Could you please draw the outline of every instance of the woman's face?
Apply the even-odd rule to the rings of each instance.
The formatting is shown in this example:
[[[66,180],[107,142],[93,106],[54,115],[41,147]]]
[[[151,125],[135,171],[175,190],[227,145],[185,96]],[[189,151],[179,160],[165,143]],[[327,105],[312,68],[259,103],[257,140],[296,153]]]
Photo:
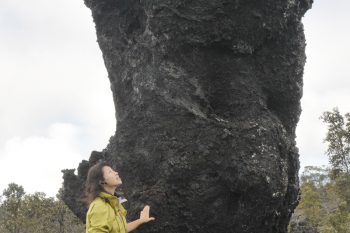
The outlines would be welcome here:
[[[108,186],[116,187],[122,184],[122,181],[118,174],[118,172],[114,171],[111,167],[107,166],[104,166],[102,169],[104,180]]]

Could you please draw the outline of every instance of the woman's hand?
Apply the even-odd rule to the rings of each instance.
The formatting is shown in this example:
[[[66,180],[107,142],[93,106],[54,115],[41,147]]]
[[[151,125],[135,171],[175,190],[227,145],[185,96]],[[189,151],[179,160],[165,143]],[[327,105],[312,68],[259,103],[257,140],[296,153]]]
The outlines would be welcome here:
[[[155,220],[155,218],[154,217],[150,217],[149,215],[150,207],[149,205],[146,205],[142,211],[140,213],[140,219],[142,223],[146,223],[150,221]]]
[[[150,208],[147,204],[142,211],[140,213],[140,218],[136,220],[129,223],[127,223],[127,232],[130,232],[139,227],[141,224],[146,223],[150,221],[155,220],[155,218],[153,217],[149,217],[149,212]]]

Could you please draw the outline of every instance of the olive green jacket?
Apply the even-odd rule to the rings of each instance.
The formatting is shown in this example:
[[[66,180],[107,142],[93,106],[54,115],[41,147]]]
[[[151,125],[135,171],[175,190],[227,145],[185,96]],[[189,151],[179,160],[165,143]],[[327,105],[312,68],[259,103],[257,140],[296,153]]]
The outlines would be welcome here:
[[[124,208],[119,201],[117,197],[104,192],[101,192],[90,205],[86,217],[86,233],[127,233],[127,229],[126,216],[127,212]]]

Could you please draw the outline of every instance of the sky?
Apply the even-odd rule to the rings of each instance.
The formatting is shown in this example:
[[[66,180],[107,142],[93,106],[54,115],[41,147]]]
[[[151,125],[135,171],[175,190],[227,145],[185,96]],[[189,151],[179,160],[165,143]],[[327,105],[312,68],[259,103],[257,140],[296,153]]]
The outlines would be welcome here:
[[[27,193],[44,192],[49,196],[55,196],[62,183],[62,169],[75,169],[81,160],[88,159],[92,150],[101,150],[106,147],[110,136],[114,135],[116,123],[112,94],[100,50],[98,46],[90,10],[83,5],[83,0],[64,0],[58,1],[36,0],[27,1],[19,0],[0,0],[0,184],[0,195],[10,182],[22,185]],[[338,107],[341,113],[350,112],[349,90],[350,84],[350,16],[348,12],[350,8],[350,1],[346,0],[331,1],[327,0],[315,0],[313,7],[303,18],[307,45],[306,49],[307,59],[304,72],[304,93],[301,103],[303,109],[297,129],[297,146],[299,147],[301,171],[303,167],[311,165],[319,166],[328,164],[328,158],[325,154],[326,146],[323,142],[326,132],[326,126],[319,118],[323,112]]]

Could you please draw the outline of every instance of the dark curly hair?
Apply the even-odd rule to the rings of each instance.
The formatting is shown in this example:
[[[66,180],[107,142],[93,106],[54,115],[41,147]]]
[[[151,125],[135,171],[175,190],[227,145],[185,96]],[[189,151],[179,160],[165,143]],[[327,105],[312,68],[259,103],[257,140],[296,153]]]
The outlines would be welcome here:
[[[101,162],[98,162],[89,169],[87,177],[85,184],[85,197],[84,201],[88,207],[92,201],[100,194],[98,193],[105,191],[101,183],[101,182],[105,181],[104,180],[102,168],[106,166],[112,167],[111,166],[108,162],[104,161],[99,161]]]

